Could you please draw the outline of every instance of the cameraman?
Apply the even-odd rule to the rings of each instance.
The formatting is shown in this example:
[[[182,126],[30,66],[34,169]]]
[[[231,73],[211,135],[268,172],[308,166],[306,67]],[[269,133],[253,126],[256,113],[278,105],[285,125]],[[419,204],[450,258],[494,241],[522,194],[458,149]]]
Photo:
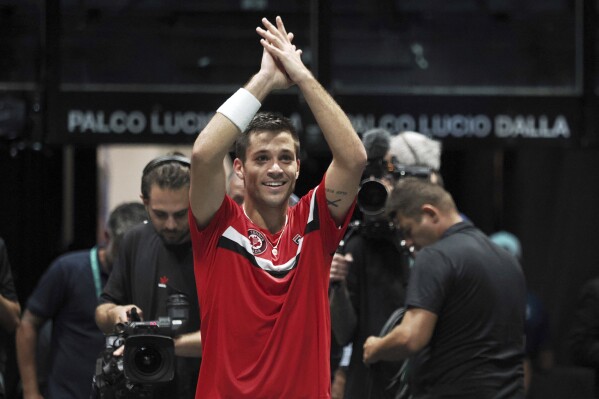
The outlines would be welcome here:
[[[167,317],[167,300],[170,294],[184,294],[190,305],[187,332],[174,338],[174,348],[176,356],[176,370],[174,380],[166,385],[152,387],[154,398],[194,398],[201,354],[201,341],[199,327],[199,308],[197,299],[188,221],[189,193],[189,160],[180,154],[160,156],[149,162],[142,172],[141,196],[151,223],[142,225],[132,230],[125,236],[113,271],[100,299],[101,304],[96,308],[96,322],[105,334],[113,333],[116,324],[131,321],[131,311],[134,307],[143,320],[153,321],[161,317]]]
[[[416,176],[440,182],[438,171],[440,154],[440,143],[415,132],[404,133],[393,137],[385,129],[371,129],[364,134],[363,141],[367,150],[368,162],[358,197],[358,206],[361,213],[359,221],[352,223],[346,235],[344,245],[334,257],[331,267],[331,315],[333,334],[339,345],[352,344],[352,353],[347,372],[344,399],[358,399],[394,397],[395,389],[386,389],[391,379],[398,371],[401,364],[384,363],[368,370],[362,360],[362,349],[367,336],[380,334],[382,328],[393,312],[404,305],[405,293],[409,273],[410,251],[402,245],[402,237],[384,215],[384,206],[387,195],[396,180],[404,176]]]

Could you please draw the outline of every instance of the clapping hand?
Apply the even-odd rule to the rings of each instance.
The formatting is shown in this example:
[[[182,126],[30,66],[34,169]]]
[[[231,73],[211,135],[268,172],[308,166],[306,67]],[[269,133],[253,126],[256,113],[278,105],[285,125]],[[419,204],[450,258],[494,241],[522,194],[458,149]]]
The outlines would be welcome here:
[[[264,51],[261,66],[261,71],[267,73],[271,76],[273,83],[273,89],[284,89],[298,83],[303,79],[311,76],[311,73],[303,63],[301,59],[302,50],[297,48],[292,43],[295,34],[286,31],[285,27],[281,18],[277,15],[276,20],[276,27],[266,18],[261,19],[265,29],[257,27],[256,31],[262,38],[260,42],[264,48]]]

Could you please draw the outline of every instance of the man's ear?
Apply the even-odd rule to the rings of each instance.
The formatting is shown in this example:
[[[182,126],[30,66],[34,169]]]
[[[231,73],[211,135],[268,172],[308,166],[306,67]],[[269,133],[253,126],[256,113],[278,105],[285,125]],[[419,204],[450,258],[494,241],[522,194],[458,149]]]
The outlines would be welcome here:
[[[233,162],[233,170],[236,175],[241,179],[243,180],[244,178],[243,164],[239,158],[235,158],[235,159]]]
[[[435,223],[437,223],[439,219],[439,211],[435,206],[428,204],[424,204],[421,208],[422,212],[426,215]]]
[[[140,194],[140,198],[145,207],[147,208],[149,203],[149,199],[144,197],[143,194]]]
[[[299,159],[299,157],[296,162],[297,162],[297,170],[295,174],[295,179],[297,180],[299,178],[300,170],[300,163],[301,163]]]

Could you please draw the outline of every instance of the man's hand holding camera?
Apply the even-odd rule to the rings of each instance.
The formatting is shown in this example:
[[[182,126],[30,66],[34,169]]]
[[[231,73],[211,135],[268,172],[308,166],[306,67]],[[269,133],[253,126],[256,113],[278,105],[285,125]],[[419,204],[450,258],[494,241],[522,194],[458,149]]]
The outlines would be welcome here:
[[[133,321],[139,321],[143,320],[143,311],[135,305],[131,304],[129,305],[118,305],[108,310],[110,317],[113,321],[113,324],[123,323]]]
[[[126,305],[122,306],[118,305],[114,307],[107,310],[111,319],[115,320],[114,325],[125,323],[129,323],[133,321],[139,321],[143,320],[143,312],[140,308],[135,305]],[[122,344],[113,352],[113,356],[118,357],[122,356],[124,352],[124,340]]]

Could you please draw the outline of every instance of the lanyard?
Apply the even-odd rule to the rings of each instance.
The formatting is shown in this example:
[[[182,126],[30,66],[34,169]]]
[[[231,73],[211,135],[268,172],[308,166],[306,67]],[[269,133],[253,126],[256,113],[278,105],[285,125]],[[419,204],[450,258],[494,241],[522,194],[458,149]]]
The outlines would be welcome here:
[[[90,251],[90,261],[93,274],[95,288],[96,290],[96,294],[99,299],[102,291],[100,279],[100,275],[98,261],[98,255],[97,257],[98,249],[95,245]]]

